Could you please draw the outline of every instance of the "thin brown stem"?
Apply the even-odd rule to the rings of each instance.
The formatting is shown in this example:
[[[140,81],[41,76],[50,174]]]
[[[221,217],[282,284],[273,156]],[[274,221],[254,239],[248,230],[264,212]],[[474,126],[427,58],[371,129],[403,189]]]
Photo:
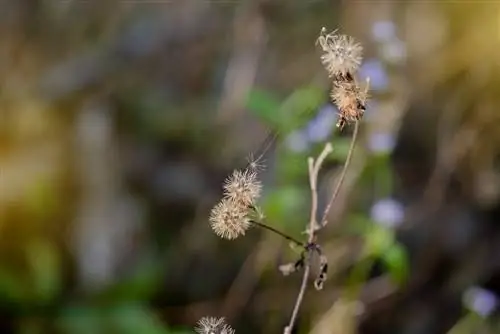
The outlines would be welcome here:
[[[317,224],[316,220],[317,210],[317,182],[319,170],[325,159],[333,150],[331,145],[329,142],[315,161],[312,157],[308,159],[308,165],[311,194],[311,212],[308,230],[308,244],[314,243],[315,229]],[[285,327],[284,334],[290,334],[294,326],[301,305],[305,294],[310,273],[310,261],[311,249],[306,249],[306,257],[304,263],[305,266],[301,285],[288,326]]]
[[[356,121],[347,157],[342,170],[338,181],[330,199],[326,207],[321,220],[320,228],[325,226],[328,222],[327,217],[332,206],[338,196],[340,192],[341,187],[345,179],[346,173],[351,162],[359,130],[359,121]]]
[[[299,246],[305,247],[305,246],[304,242],[302,242],[291,236],[272,227],[263,223],[253,220],[250,222],[254,225],[272,232],[284,238],[285,239],[290,241],[294,243]]]
[[[289,323],[290,324],[286,326],[284,330],[284,334],[291,334],[292,332],[293,327],[296,321],[301,304],[304,296],[308,281],[310,270],[310,266],[309,259],[310,258],[306,257],[305,262],[304,274],[303,276],[301,285],[300,290],[295,303],[291,318]]]

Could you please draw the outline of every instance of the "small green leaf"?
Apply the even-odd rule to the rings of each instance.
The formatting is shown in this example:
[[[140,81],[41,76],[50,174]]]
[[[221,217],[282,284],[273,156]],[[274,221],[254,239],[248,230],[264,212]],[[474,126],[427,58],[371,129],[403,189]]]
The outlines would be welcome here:
[[[408,260],[406,252],[404,248],[399,244],[395,243],[381,256],[381,260],[382,260],[394,282],[399,284],[403,283],[406,279],[408,275]]]
[[[318,107],[324,102],[325,98],[323,90],[321,88],[313,86],[310,86],[298,89],[291,94],[282,104],[278,113],[282,122],[282,130],[285,132],[289,132],[306,124],[312,117],[312,113],[317,111]]]
[[[280,108],[280,102],[270,94],[262,90],[254,89],[249,94],[247,98],[246,106],[250,111],[252,113],[270,126],[275,127],[279,125],[280,121],[279,117],[278,112]]]
[[[304,224],[302,212],[304,214],[304,198],[305,194],[302,188],[290,186],[286,186],[274,190],[266,196],[266,199],[263,208],[266,215],[266,221],[276,225],[276,227],[286,228],[287,230],[291,227],[296,227],[297,223],[301,223],[301,227],[303,228]]]
[[[388,251],[389,248],[393,246],[395,240],[393,231],[384,227],[374,224],[365,236],[365,253],[368,255],[379,257],[383,254]]]

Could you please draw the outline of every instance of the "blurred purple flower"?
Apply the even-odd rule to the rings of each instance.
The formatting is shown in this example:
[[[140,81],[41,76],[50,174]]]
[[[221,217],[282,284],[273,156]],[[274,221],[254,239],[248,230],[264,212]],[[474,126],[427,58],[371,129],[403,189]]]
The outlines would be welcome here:
[[[288,148],[292,151],[297,152],[301,152],[306,151],[309,147],[309,142],[307,137],[307,133],[303,130],[297,130],[288,135],[286,139],[286,144]]]
[[[394,22],[385,20],[381,20],[383,21],[378,21],[373,24],[372,29],[372,35],[375,41],[380,42],[386,42],[394,38],[395,37],[396,29]]]
[[[380,61],[376,59],[370,59],[365,61],[359,71],[361,77],[370,77],[370,90],[385,90],[388,85],[388,77],[386,72]]]
[[[336,122],[337,118],[337,110],[331,105],[329,104],[322,107],[319,111],[316,117],[311,121],[310,121],[305,130],[307,134],[309,141],[314,142],[320,142],[326,140],[331,134]]]
[[[495,294],[485,289],[478,287],[471,287],[465,291],[464,296],[464,304],[470,309],[478,314],[483,317],[488,317],[495,309],[498,305],[499,301]]]
[[[396,142],[395,138],[392,134],[386,133],[375,133],[370,136],[368,145],[369,149],[372,153],[379,154],[390,153],[394,147]]]
[[[373,205],[370,213],[372,220],[379,224],[390,228],[394,228],[398,226],[402,223],[404,216],[404,209],[402,204],[392,199],[389,198],[380,200]]]

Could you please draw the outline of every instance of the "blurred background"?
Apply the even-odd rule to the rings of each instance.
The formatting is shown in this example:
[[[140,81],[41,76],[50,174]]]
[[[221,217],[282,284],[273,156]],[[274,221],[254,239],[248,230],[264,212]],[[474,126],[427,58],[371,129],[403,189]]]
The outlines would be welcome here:
[[[328,141],[335,147],[320,174],[320,210],[324,207],[349,149],[351,127],[340,134],[334,129],[338,111],[327,101],[330,85],[315,43],[322,26],[353,36],[364,45],[364,62],[358,77],[371,77],[371,95],[352,162],[339,197],[318,240],[329,260],[329,277],[322,292],[308,288],[294,333],[438,334],[443,333],[500,333],[498,300],[500,291],[500,56],[500,5],[495,1],[185,0],[141,1],[137,0],[21,0],[0,2],[0,328],[3,333],[145,333],[190,333],[201,316],[225,317],[237,333],[281,333],[291,314],[302,275],[281,276],[277,266],[297,258],[285,240],[256,228],[235,241],[219,240],[208,224],[209,211],[222,195],[222,182],[233,169],[245,167],[248,156],[262,153],[270,133],[278,137],[264,155],[265,171],[260,174],[265,190],[260,204],[272,226],[300,238],[308,220],[310,198],[307,173],[307,156],[316,156]]]

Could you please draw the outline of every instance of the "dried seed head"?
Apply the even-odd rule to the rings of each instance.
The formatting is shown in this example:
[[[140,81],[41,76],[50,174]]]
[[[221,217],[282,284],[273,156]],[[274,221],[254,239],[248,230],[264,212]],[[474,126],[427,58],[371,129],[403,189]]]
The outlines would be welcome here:
[[[360,66],[362,59],[362,46],[353,39],[351,36],[336,34],[336,30],[330,33],[326,33],[326,29],[323,28],[317,41],[317,42],[321,47],[324,53],[321,57],[321,60],[330,77],[341,75],[344,76],[349,73],[354,74]]]
[[[195,326],[195,331],[199,334],[233,334],[236,332],[229,325],[225,324],[225,318],[205,317],[199,320],[196,327]]]
[[[368,97],[367,89],[361,89],[353,78],[349,80],[339,80],[335,81],[331,92],[331,98],[340,111],[340,116],[338,126],[342,127],[344,123],[357,121],[363,117],[365,109],[366,101]]]
[[[226,324],[225,324],[220,332],[220,334],[234,334],[235,332],[235,331],[230,325]]]
[[[224,183],[224,196],[229,198],[237,204],[246,207],[253,205],[260,195],[262,187],[261,182],[257,179],[257,175],[255,171],[246,168],[244,171],[235,170],[232,175],[228,177]]]
[[[237,204],[229,198],[223,198],[212,210],[209,219],[211,227],[218,236],[222,238],[231,240],[236,238],[241,235],[244,235],[246,230],[251,226],[251,223],[247,216],[247,208]]]

